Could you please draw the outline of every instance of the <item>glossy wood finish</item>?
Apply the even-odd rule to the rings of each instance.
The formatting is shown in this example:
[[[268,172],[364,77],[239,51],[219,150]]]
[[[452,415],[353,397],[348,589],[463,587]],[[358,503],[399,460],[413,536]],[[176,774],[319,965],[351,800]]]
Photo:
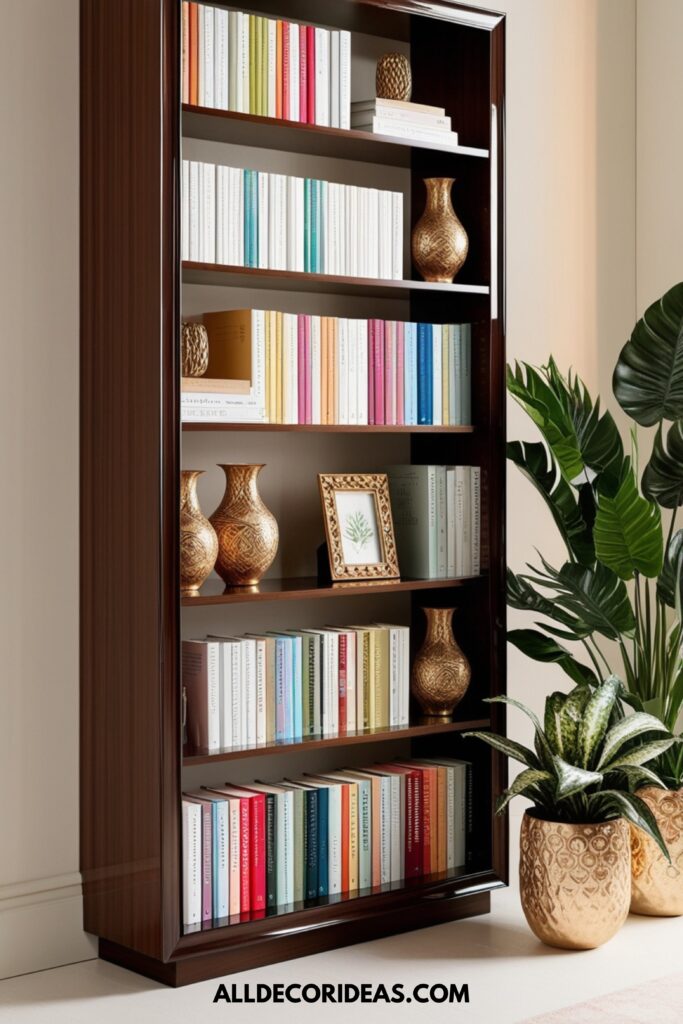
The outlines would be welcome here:
[[[218,423],[206,422],[183,422],[182,431],[220,431],[265,432],[322,433],[361,433],[365,435],[392,433],[390,434],[432,434],[436,433],[471,434],[476,428],[470,425],[462,426],[404,425],[355,425],[327,424],[323,425],[313,424],[230,423]]]
[[[490,719],[466,720],[418,723],[406,727],[398,726],[387,728],[366,729],[332,736],[306,737],[297,742],[279,742],[256,747],[235,747],[212,753],[205,751],[197,752],[188,750],[183,757],[183,766],[189,766],[265,756],[332,747],[352,746],[359,743],[380,742],[403,739],[411,740],[451,732],[460,732],[472,729],[487,729],[490,725]]]

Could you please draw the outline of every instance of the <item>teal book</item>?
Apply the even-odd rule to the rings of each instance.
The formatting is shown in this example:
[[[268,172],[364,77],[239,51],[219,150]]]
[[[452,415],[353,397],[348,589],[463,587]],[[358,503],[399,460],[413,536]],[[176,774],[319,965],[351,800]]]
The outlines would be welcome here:
[[[302,662],[302,636],[293,636],[292,641],[292,666],[293,682],[292,705],[293,737],[299,741],[303,736],[303,711],[302,688],[303,667]]]
[[[317,849],[318,857],[317,861],[318,871],[318,896],[327,896],[329,892],[329,865],[328,861],[329,851],[329,790],[324,787],[317,789],[318,795],[318,810]]]

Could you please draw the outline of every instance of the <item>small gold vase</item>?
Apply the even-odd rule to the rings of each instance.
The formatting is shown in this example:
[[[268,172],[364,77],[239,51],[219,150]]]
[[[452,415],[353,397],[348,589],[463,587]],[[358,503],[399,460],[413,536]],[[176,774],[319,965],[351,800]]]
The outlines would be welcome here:
[[[671,857],[670,865],[653,840],[635,826],[631,826],[632,880],[631,913],[654,916],[683,916],[683,788],[673,791],[652,786],[639,789],[636,794],[648,805],[654,816]]]
[[[413,229],[411,245],[413,263],[427,282],[451,282],[464,263],[467,256],[469,245],[468,236],[453,209],[451,198],[451,189],[455,178],[424,178],[427,193],[425,210]]]
[[[227,584],[235,586],[252,586],[257,584],[274,560],[278,547],[278,527],[275,518],[262,501],[257,486],[257,478],[263,464],[230,465],[221,465],[226,477],[226,487],[222,502],[210,518],[218,538],[218,556],[215,569]]]
[[[628,915],[631,889],[630,867],[629,826],[623,818],[595,824],[570,824],[546,821],[525,812],[521,825],[519,878],[522,908],[529,926],[538,939],[548,945],[565,949],[591,949],[600,946],[616,934]]]
[[[215,531],[208,519],[202,514],[197,495],[197,481],[204,471],[182,470],[181,475],[180,527],[180,573],[181,593],[186,596],[196,594],[199,588],[211,572],[215,564],[218,551],[218,542]]]
[[[468,661],[456,642],[451,625],[454,608],[423,608],[427,621],[427,630],[425,639],[414,661],[411,676],[411,692],[425,715],[443,717],[450,715],[467,690],[471,677],[471,669]]]

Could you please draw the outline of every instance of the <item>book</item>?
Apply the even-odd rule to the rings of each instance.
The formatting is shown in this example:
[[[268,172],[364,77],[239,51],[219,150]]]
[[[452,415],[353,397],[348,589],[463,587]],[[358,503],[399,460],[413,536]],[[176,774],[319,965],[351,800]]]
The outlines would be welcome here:
[[[201,849],[201,806],[184,798],[182,802],[183,895],[183,923],[185,927],[202,923]]]
[[[187,702],[187,733],[190,746],[197,751],[216,751],[221,747],[220,662],[220,643],[207,640],[187,640],[182,642],[182,680]]]

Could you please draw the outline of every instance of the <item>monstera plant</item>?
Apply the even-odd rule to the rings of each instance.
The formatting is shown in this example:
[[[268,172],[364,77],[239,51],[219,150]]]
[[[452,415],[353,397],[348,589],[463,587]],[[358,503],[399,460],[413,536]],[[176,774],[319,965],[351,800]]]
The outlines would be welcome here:
[[[646,310],[620,355],[613,378],[614,396],[634,424],[657,429],[649,458],[641,474],[635,425],[626,447],[611,414],[594,401],[582,381],[571,372],[563,376],[552,357],[541,369],[522,363],[508,369],[508,390],[540,430],[542,442],[510,442],[507,454],[539,492],[548,507],[565,544],[567,556],[562,565],[554,566],[542,556],[523,573],[508,572],[508,604],[542,617],[533,628],[512,630],[507,638],[525,654],[541,662],[556,662],[576,683],[596,687],[605,674],[613,671],[625,681],[622,697],[638,711],[652,714],[674,732],[683,706],[683,529],[676,529],[677,512],[683,502],[683,284],[678,284]],[[683,745],[679,740],[650,765],[668,788],[679,789],[683,783]],[[568,640],[583,645],[583,657],[564,646]]]

